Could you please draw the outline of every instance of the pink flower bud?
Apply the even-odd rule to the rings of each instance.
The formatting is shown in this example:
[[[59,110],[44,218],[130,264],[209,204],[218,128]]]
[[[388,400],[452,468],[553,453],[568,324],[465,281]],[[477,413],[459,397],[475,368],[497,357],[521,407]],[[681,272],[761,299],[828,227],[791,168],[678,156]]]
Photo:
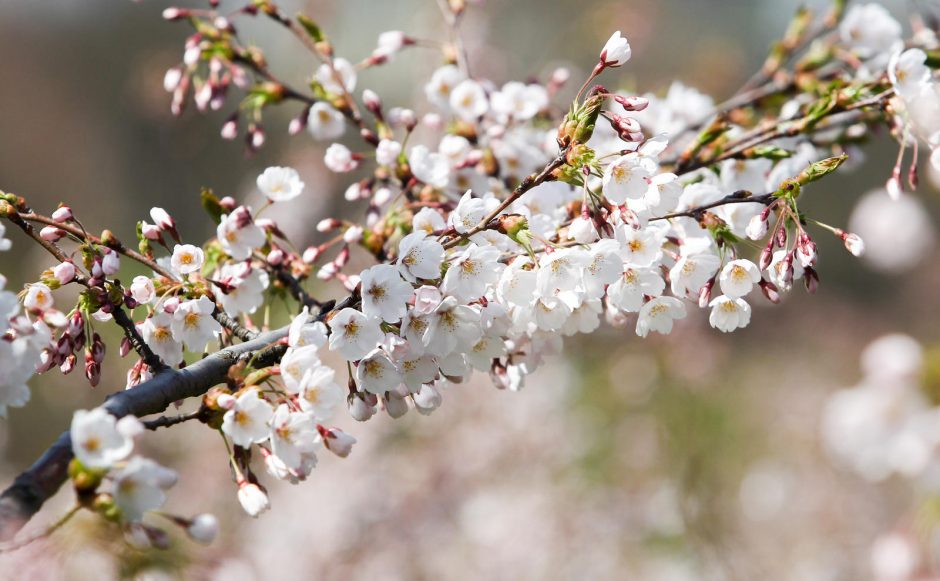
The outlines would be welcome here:
[[[238,134],[238,114],[236,113],[228,118],[223,124],[219,134],[224,140],[232,140],[236,138]]]
[[[840,230],[839,232],[846,249],[853,255],[859,257],[863,255],[865,250],[864,242],[858,235],[851,233],[847,233]]]
[[[303,262],[307,264],[313,264],[318,258],[322,252],[319,247],[315,247],[311,246],[306,249],[303,254],[302,257]]]
[[[273,248],[268,254],[266,258],[268,263],[273,266],[277,266],[283,263],[286,256],[285,252],[279,248]]]
[[[249,483],[243,480],[239,485],[237,496],[240,503],[245,512],[251,516],[256,517],[270,508],[270,502],[268,496],[258,485]]]
[[[230,196],[226,196],[219,200],[220,205],[225,211],[231,212],[237,207],[237,203],[234,198]]]
[[[347,244],[351,244],[358,243],[362,239],[363,231],[362,227],[356,226],[351,226],[344,232],[343,239]]]
[[[216,537],[219,530],[219,526],[217,518],[213,515],[207,513],[197,515],[191,519],[186,527],[186,533],[190,538],[199,543],[209,545]]]
[[[168,21],[173,21],[189,17],[191,13],[189,10],[177,7],[167,7],[162,13],[162,18]]]
[[[40,237],[44,240],[48,242],[56,242],[65,236],[66,236],[66,232],[54,226],[46,226],[41,229],[40,233]]]
[[[51,216],[54,221],[62,223],[66,222],[73,219],[73,214],[71,209],[67,206],[61,206],[53,212]]]
[[[819,285],[819,279],[818,274],[814,268],[810,267],[806,267],[804,270],[804,274],[803,278],[806,289],[810,294],[815,294]]]
[[[624,96],[618,95],[613,99],[627,111],[634,112],[644,111],[649,105],[649,100],[639,96]]]
[[[296,135],[303,131],[306,128],[310,111],[310,107],[308,106],[297,116],[291,119],[288,128],[288,133],[291,135]]]
[[[762,292],[766,298],[770,301],[775,304],[779,304],[780,300],[779,290],[774,284],[768,281],[762,279],[759,283]]]
[[[328,232],[333,230],[341,226],[342,222],[334,218],[327,218],[322,220],[317,224],[316,228],[318,232]]]
[[[364,422],[370,419],[375,413],[375,406],[370,404],[357,394],[350,394],[347,399],[347,404],[350,415],[357,421]]]
[[[66,375],[70,373],[74,368],[77,362],[77,358],[74,353],[70,353],[60,365],[60,370],[62,374]]]
[[[321,426],[318,427],[325,446],[332,452],[338,456],[344,458],[348,456],[351,451],[353,446],[356,442],[355,438],[347,434],[338,428],[325,429]]]
[[[54,276],[62,286],[72,282],[75,278],[76,270],[74,264],[70,262],[63,262],[56,266],[53,271]]]
[[[158,226],[148,223],[144,221],[141,226],[141,230],[142,234],[146,239],[159,242],[162,239],[161,230]]]

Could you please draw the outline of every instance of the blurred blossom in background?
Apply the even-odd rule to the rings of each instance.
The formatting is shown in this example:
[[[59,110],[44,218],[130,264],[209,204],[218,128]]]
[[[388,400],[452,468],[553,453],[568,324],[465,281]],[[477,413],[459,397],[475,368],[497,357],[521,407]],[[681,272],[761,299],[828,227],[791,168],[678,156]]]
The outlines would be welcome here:
[[[220,493],[231,481],[220,441],[192,437],[201,426],[181,426],[152,437],[148,455],[181,472],[173,500],[183,513],[210,510],[221,517],[223,534],[210,549],[176,542],[168,552],[137,551],[96,522],[78,520],[49,541],[0,558],[0,578],[145,579],[756,579],[807,580],[935,578],[940,573],[940,262],[936,258],[938,174],[928,171],[919,191],[893,201],[884,190],[867,191],[889,176],[896,151],[887,139],[810,202],[821,220],[847,223],[867,241],[864,261],[846,258],[826,265],[826,278],[813,298],[796,291],[782,308],[764,309],[750,326],[732,337],[694,320],[681,322],[676,333],[639,342],[629,330],[607,328],[567,344],[565,353],[533,375],[521,393],[497,392],[485,378],[453,388],[434,416],[341,425],[360,440],[358,452],[341,462],[327,454],[305,487],[271,486],[272,504],[277,508],[254,521]],[[267,165],[292,165],[315,195],[278,222],[302,244],[317,239],[313,226],[343,200],[338,180],[323,168],[321,147],[305,134],[288,139],[289,112],[268,124],[268,145],[255,158],[244,159],[242,143],[218,138],[222,114],[170,117],[162,73],[178,61],[182,29],[161,22],[159,0],[0,2],[0,179],[11,191],[28,193],[38,206],[69,199],[76,207],[95,205],[97,228],[119,225],[118,238],[133,237],[132,225],[150,205],[165,206],[194,239],[210,232],[198,209],[200,186],[212,186],[220,195],[257,193],[252,183]],[[621,28],[633,46],[634,60],[611,78],[640,94],[649,92],[683,103],[689,118],[644,121],[661,129],[695,120],[696,111],[733,93],[760,64],[770,42],[780,37],[797,1],[721,2],[715,0],[494,0],[472,6],[463,29],[472,63],[496,80],[548,75],[558,65],[572,68],[572,78],[584,78],[612,29]],[[338,53],[366,55],[376,36],[396,28],[425,38],[445,34],[432,0],[282,2],[286,10],[312,13],[338,42]],[[5,482],[50,443],[76,408],[96,406],[104,394],[46,375],[33,385],[33,403],[0,424],[0,474]],[[361,76],[360,84],[381,88],[392,106],[422,99],[414,69],[425,75],[437,65],[419,52]],[[314,66],[289,38],[262,24],[246,32],[288,78],[306,78]],[[33,255],[0,254],[0,271],[35,276]],[[822,256],[842,256],[839,240],[819,240]],[[101,384],[124,385],[115,368]],[[905,2],[886,2],[900,19]],[[65,490],[49,515],[69,502]]]

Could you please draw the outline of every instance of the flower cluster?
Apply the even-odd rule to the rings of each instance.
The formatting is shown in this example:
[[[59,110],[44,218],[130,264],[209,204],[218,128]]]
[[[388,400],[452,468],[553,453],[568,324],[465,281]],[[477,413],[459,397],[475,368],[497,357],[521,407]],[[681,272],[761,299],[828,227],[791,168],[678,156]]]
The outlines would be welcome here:
[[[143,522],[144,514],[161,508],[166,501],[166,491],[177,482],[177,474],[150,459],[134,455],[134,439],[144,431],[144,425],[134,416],[126,416],[118,420],[103,407],[90,410],[77,410],[73,418],[70,433],[74,457],[70,470],[78,494],[87,498],[89,505],[106,519],[121,523],[129,541],[138,546],[167,547],[169,539],[163,530]],[[163,514],[170,520],[183,528],[190,537],[200,542],[210,543],[216,535],[218,524],[213,515],[203,514],[189,519]],[[106,477],[112,484],[110,493],[99,492],[99,488]]]
[[[373,89],[361,90],[360,73],[388,62],[406,47],[432,45],[393,30],[380,36],[377,49],[358,64],[334,54],[333,45],[311,19],[286,15],[267,0],[224,17],[214,10],[168,8],[164,17],[194,24],[181,64],[165,74],[174,112],[180,112],[191,92],[198,109],[220,109],[237,87],[246,89],[244,100],[223,126],[222,137],[235,138],[244,119],[249,150],[264,145],[263,114],[271,107],[296,101],[304,106],[289,128],[327,142],[322,164],[349,179],[344,198],[367,207],[363,219],[324,218],[315,228],[329,239],[299,251],[264,211],[269,205],[298,203],[306,189],[298,170],[271,166],[256,179],[260,208],[203,191],[202,204],[216,224],[216,237],[203,244],[185,243],[170,213],[157,207],[137,227],[137,251],[127,247],[109,231],[93,237],[67,206],[45,217],[11,194],[4,194],[0,211],[59,261],[22,295],[27,318],[8,292],[0,295],[4,337],[0,368],[12,370],[0,407],[25,403],[25,363],[41,359],[40,370],[71,370],[83,348],[88,381],[97,385],[105,349],[93,326],[112,320],[125,332],[119,355],[138,355],[128,374],[128,399],[148,381],[199,383],[203,400],[192,418],[222,431],[242,506],[253,517],[269,508],[268,496],[251,466],[252,454],[262,455],[269,476],[297,483],[312,473],[321,446],[344,458],[356,439],[327,423],[344,401],[351,417],[364,422],[383,410],[391,417],[437,410],[447,389],[478,372],[489,374],[497,386],[517,390],[546,357],[561,351],[564,337],[595,331],[605,321],[644,336],[669,333],[698,306],[716,331],[726,333],[749,326],[756,300],[778,302],[799,280],[810,293],[819,287],[816,235],[831,232],[857,257],[866,247],[859,236],[809,218],[803,202],[818,181],[838,169],[876,127],[889,126],[903,145],[925,141],[938,161],[938,82],[928,54],[937,38],[924,33],[904,44],[899,24],[876,5],[837,6],[821,25],[832,33],[820,38],[801,20],[766,68],[766,82],[725,105],[677,82],[664,97],[628,94],[593,84],[596,78],[631,61],[631,44],[618,32],[611,36],[564,115],[557,101],[570,75],[561,68],[542,81],[498,83],[472,75],[462,58],[445,49],[446,63],[430,73],[417,107],[388,106]],[[102,410],[77,414],[72,430],[76,458],[93,476],[79,490],[96,492],[103,472],[114,476],[113,504],[123,522],[138,523],[140,515],[161,506],[171,473],[149,461],[130,457],[132,420],[117,421]],[[291,30],[321,61],[306,93],[274,77],[259,49],[243,44],[232,21],[262,15]],[[300,314],[280,330],[270,328],[268,304],[283,299],[296,301]],[[68,318],[52,308],[54,290],[66,285],[81,286],[80,297]],[[152,270],[124,285],[118,277],[123,257]],[[342,287],[342,301],[315,299],[307,282]],[[230,364],[224,376],[208,370],[218,358]],[[46,324],[64,329],[53,343]],[[892,187],[900,192],[900,160]]]

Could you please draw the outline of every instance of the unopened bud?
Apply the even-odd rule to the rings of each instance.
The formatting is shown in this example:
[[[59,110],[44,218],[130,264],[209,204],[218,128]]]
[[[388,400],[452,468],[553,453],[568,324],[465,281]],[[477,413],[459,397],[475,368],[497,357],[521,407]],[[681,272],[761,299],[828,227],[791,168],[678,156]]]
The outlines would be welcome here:
[[[56,242],[68,234],[63,230],[54,226],[46,226],[41,229],[40,233],[40,237],[44,240],[48,242]]]
[[[63,223],[73,219],[73,214],[71,209],[67,206],[61,206],[53,212],[51,216],[54,221],[61,223]]]

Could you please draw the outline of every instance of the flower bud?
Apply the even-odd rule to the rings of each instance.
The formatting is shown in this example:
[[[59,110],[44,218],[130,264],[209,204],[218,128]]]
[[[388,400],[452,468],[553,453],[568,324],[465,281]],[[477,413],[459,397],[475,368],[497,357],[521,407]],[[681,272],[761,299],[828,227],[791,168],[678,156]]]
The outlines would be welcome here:
[[[402,397],[390,393],[383,399],[386,411],[392,419],[397,419],[405,415],[408,411],[407,401]]]
[[[363,231],[362,227],[356,226],[351,226],[344,232],[343,239],[347,244],[353,244],[358,242],[362,239]]]
[[[216,537],[219,530],[219,526],[217,518],[213,514],[204,513],[193,517],[186,528],[186,533],[190,538],[199,543],[209,545]]]
[[[40,231],[40,237],[44,240],[48,242],[56,242],[68,234],[63,230],[54,226],[44,226]]]
[[[53,274],[60,285],[65,285],[71,282],[75,279],[76,270],[74,264],[70,262],[62,262],[53,269]]]
[[[413,400],[418,412],[424,415],[428,415],[440,406],[442,402],[442,397],[438,390],[431,384],[423,384],[418,392],[414,394]]]
[[[338,456],[344,458],[348,456],[351,451],[353,446],[356,442],[356,439],[350,435],[337,428],[323,429],[321,427],[320,431],[325,447]]]
[[[771,282],[762,279],[759,283],[762,292],[768,300],[775,304],[780,304],[780,297],[778,288]]]
[[[858,235],[838,230],[837,233],[841,238],[847,250],[854,256],[859,257],[863,255],[865,250],[864,242]]]
[[[322,220],[318,223],[316,227],[317,231],[323,233],[328,232],[334,230],[342,225],[341,221],[334,218],[327,218]]]
[[[242,480],[239,485],[237,496],[242,507],[248,515],[256,518],[262,513],[270,509],[270,502],[268,496],[258,485]]]
[[[51,216],[54,221],[61,223],[63,223],[73,219],[73,214],[71,209],[67,206],[61,206],[53,212]]]
[[[232,140],[236,138],[238,134],[238,114],[236,113],[225,120],[220,131],[220,136],[226,140]]]
[[[322,252],[319,247],[310,246],[303,252],[302,258],[303,262],[307,264],[313,264],[318,258]]]
[[[634,112],[644,111],[649,105],[649,100],[639,96],[624,96],[618,95],[614,97],[615,101],[623,107],[625,111]]]
[[[365,422],[375,415],[375,405],[371,405],[367,402],[358,394],[349,394],[347,398],[347,406],[350,414],[356,421]]]

